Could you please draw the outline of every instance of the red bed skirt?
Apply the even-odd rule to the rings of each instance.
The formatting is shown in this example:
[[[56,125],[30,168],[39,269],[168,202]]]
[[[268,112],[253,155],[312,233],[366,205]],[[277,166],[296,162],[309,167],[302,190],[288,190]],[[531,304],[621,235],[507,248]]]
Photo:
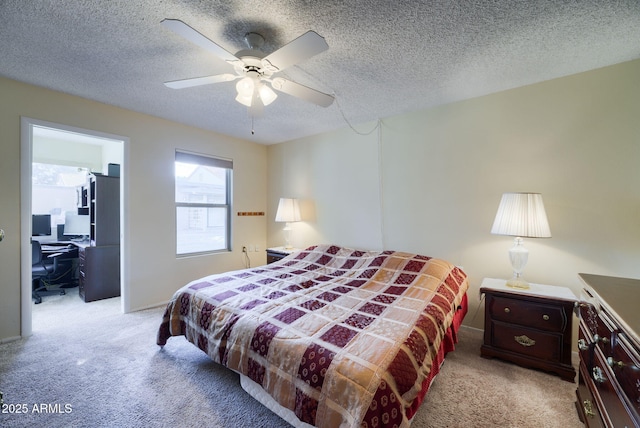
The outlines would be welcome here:
[[[434,361],[433,367],[428,377],[424,380],[422,389],[419,395],[413,403],[407,410],[407,418],[411,420],[419,408],[433,380],[438,373],[447,353],[455,350],[455,345],[458,341],[457,334],[468,309],[468,299],[466,293],[457,309],[450,327],[442,340],[439,350]]]

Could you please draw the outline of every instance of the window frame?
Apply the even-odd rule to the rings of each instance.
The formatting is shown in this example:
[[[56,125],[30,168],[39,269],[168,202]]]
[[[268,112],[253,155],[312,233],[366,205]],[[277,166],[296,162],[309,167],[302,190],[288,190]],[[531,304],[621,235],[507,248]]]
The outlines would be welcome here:
[[[176,240],[175,247],[175,253],[177,258],[190,257],[194,256],[212,254],[232,251],[232,214],[233,210],[232,206],[233,174],[233,160],[216,156],[191,152],[184,150],[176,149],[174,161],[174,170],[175,236]],[[178,208],[223,208],[226,210],[225,219],[226,224],[224,236],[226,243],[224,248],[201,251],[178,253],[178,238],[179,234],[178,221]],[[177,178],[175,169],[178,162],[192,164],[202,166],[209,166],[226,169],[225,180],[225,193],[226,199],[224,203],[197,202],[181,202],[177,201],[178,197],[177,190]]]

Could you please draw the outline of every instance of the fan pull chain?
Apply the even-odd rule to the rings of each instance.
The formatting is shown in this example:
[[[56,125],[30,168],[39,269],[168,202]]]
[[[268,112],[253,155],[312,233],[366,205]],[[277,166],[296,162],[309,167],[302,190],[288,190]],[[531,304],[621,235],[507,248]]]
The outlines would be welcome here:
[[[251,134],[253,135],[255,134],[254,127],[254,117],[252,114],[251,119]]]

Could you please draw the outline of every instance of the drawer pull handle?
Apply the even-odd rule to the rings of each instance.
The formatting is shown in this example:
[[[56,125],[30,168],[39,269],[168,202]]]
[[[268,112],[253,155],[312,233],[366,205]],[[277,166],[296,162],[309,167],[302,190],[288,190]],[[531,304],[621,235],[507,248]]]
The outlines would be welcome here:
[[[591,418],[595,417],[595,413],[593,410],[593,406],[591,401],[589,400],[584,400],[583,403],[584,414],[589,417]]]
[[[603,373],[602,369],[601,368],[596,366],[597,367],[593,367],[592,372],[592,376],[595,381],[599,383],[603,383],[607,380]]]
[[[506,307],[504,309],[505,314],[506,313],[510,313],[510,308]]]
[[[601,342],[605,344],[607,344],[610,342],[608,338],[599,336],[600,335],[596,334],[594,336],[594,342],[596,343]]]
[[[521,345],[527,347],[534,346],[536,342],[536,341],[530,338],[525,335],[520,335],[522,336],[514,336],[514,340]]]
[[[580,351],[585,351],[589,349],[589,347],[584,339],[579,339],[578,342],[578,347]]]
[[[542,320],[548,321],[550,317],[548,315],[544,314],[542,318],[544,319]]]
[[[614,357],[608,357],[607,360],[607,364],[612,368],[619,367],[623,367],[625,366],[624,362],[620,361],[616,361],[612,358]]]

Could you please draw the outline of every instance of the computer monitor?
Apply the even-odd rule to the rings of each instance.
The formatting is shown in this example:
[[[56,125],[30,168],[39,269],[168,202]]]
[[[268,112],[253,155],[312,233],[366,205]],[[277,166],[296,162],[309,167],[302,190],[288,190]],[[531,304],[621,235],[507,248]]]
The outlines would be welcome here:
[[[46,236],[51,235],[51,214],[32,214],[32,236]]]
[[[64,235],[67,236],[82,237],[89,236],[90,232],[90,224],[89,215],[81,215],[70,213],[66,213],[65,216],[64,231]]]

